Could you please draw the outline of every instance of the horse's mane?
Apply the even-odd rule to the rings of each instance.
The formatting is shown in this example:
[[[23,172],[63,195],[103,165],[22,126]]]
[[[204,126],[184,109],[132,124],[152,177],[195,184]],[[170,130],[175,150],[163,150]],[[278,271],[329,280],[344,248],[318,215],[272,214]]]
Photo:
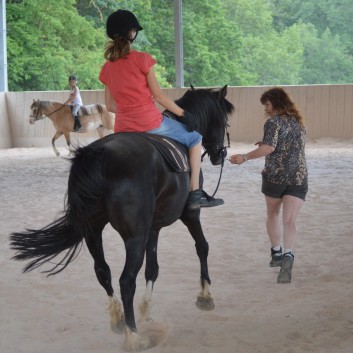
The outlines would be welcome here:
[[[234,106],[225,98],[226,92],[226,86],[219,90],[211,89],[194,89],[193,87],[186,92],[181,98],[175,101],[175,103],[185,110],[192,114],[198,125],[199,132],[205,132],[207,125],[208,127],[208,131],[217,135],[221,129],[223,132],[228,125],[229,116],[234,110]],[[208,118],[208,121],[204,119]]]
[[[57,102],[51,101],[45,101],[37,100],[39,101],[34,101],[32,104],[31,108],[36,105],[37,105],[41,108],[43,109],[50,108],[48,109],[53,108],[55,107],[53,107],[54,103],[58,103]]]

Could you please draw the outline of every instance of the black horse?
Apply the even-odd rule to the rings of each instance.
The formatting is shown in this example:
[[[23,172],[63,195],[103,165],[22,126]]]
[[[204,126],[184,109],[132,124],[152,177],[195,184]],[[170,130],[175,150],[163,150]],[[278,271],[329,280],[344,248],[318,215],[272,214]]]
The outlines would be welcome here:
[[[84,239],[94,261],[94,267],[98,281],[106,291],[110,303],[109,310],[113,330],[120,330],[125,327],[125,350],[136,351],[148,348],[155,344],[137,334],[133,303],[136,286],[136,277],[141,268],[146,254],[145,277],[146,281],[146,291],[140,310],[144,318],[148,320],[153,286],[158,276],[157,247],[159,233],[162,227],[170,225],[179,219],[185,224],[194,240],[201,267],[201,291],[197,298],[197,307],[203,310],[210,310],[214,308],[213,299],[209,288],[210,282],[207,262],[208,244],[204,236],[200,221],[200,210],[184,210],[189,191],[189,171],[174,172],[156,147],[145,138],[144,134],[134,133],[117,133],[96,141],[87,146],[77,149],[71,165],[64,215],[40,230],[28,229],[24,232],[12,233],[10,237],[11,248],[16,251],[15,260],[32,260],[24,268],[24,272],[32,270],[48,262],[53,264],[52,260],[63,251],[62,257],[45,272],[52,275],[62,271],[77,255]],[[192,114],[203,137],[203,145],[213,165],[220,164],[224,155],[224,139],[229,116],[235,108],[225,97],[227,93],[227,85],[220,90],[208,89],[190,89],[175,103]],[[126,256],[125,265],[119,281],[123,311],[112,287],[110,269],[105,260],[102,242],[102,232],[108,221],[121,236],[125,244]]]

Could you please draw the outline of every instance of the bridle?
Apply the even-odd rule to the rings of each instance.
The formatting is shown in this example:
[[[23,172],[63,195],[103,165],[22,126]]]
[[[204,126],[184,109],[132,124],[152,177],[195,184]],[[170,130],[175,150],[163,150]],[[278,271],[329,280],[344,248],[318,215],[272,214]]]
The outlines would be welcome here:
[[[230,148],[230,139],[228,131],[226,127],[226,131],[227,141],[228,143],[225,147],[224,142],[224,140],[213,143],[203,142],[202,144],[205,150],[201,157],[202,161],[206,154],[210,155],[213,154],[217,154],[217,153],[221,155],[222,159],[224,159],[227,153],[227,148]]]
[[[219,177],[217,185],[212,197],[214,197],[218,190],[220,183],[222,175],[224,164],[225,159],[227,155],[227,149],[230,148],[230,136],[226,125],[225,130],[227,138],[227,145],[224,145],[224,140],[215,142],[216,143],[211,143],[203,142],[204,152],[201,157],[201,163],[203,160],[205,155],[207,154],[209,155],[218,153],[221,157],[221,168]]]
[[[46,117],[48,117],[58,111],[65,107],[64,103],[61,107],[60,107],[52,112],[43,116],[43,114],[40,102],[38,102],[38,107],[36,116],[30,115],[30,117],[33,117],[35,121],[41,120],[45,118]],[[33,111],[33,108],[32,109]]]

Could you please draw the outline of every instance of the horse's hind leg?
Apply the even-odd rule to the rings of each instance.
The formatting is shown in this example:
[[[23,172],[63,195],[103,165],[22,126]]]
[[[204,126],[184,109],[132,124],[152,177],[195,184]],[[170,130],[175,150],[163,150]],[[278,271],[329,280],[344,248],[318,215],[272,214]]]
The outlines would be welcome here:
[[[99,282],[106,291],[109,299],[109,311],[112,331],[119,333],[123,332],[124,324],[124,316],[120,302],[118,300],[114,294],[111,278],[111,272],[109,267],[105,260],[102,241],[102,229],[85,238],[87,246],[94,260],[94,267],[97,278]]]
[[[157,259],[157,247],[159,231],[151,231],[146,247],[146,264],[145,268],[146,290],[144,296],[141,302],[139,308],[142,321],[143,320],[148,321],[152,320],[150,311],[151,311],[152,292],[154,284],[157,279],[159,271],[159,267]]]
[[[208,244],[203,233],[201,225],[199,216],[199,212],[191,211],[187,211],[182,214],[181,220],[187,227],[195,242],[196,251],[200,261],[201,271],[201,275],[200,280],[201,290],[197,298],[196,305],[199,309],[204,310],[211,310],[215,307],[212,294],[211,295],[210,287],[211,281],[209,277],[207,260],[209,248]]]
[[[69,156],[71,156],[73,152],[71,148],[70,132],[68,132],[64,133],[64,134],[66,141],[69,151]]]
[[[100,139],[104,137],[104,133],[105,129],[102,125],[100,126],[96,129]]]
[[[138,236],[126,238],[122,236],[125,240],[126,256],[125,266],[119,281],[120,283],[121,296],[124,308],[125,315],[126,331],[125,340],[123,346],[125,350],[134,352],[144,350],[150,348],[155,344],[147,337],[140,336],[137,332],[133,304],[136,287],[136,278],[138,273],[142,266],[144,257],[145,247],[145,237]]]

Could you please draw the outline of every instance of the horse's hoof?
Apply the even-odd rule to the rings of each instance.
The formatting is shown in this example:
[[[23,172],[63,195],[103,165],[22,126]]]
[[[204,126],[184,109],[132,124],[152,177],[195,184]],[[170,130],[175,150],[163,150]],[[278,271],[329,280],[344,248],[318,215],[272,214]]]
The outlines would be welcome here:
[[[197,298],[196,305],[200,310],[209,311],[214,309],[215,307],[215,305],[213,301],[213,298],[209,297],[205,298],[205,297],[198,296]]]
[[[125,326],[125,321],[123,320],[118,323],[120,324],[114,325],[111,323],[111,330],[115,333],[119,334],[123,334],[125,330],[126,324]]]
[[[135,334],[136,336],[134,337],[126,338],[123,344],[123,350],[127,352],[141,352],[154,347],[157,345],[154,341],[147,336],[143,336]]]

